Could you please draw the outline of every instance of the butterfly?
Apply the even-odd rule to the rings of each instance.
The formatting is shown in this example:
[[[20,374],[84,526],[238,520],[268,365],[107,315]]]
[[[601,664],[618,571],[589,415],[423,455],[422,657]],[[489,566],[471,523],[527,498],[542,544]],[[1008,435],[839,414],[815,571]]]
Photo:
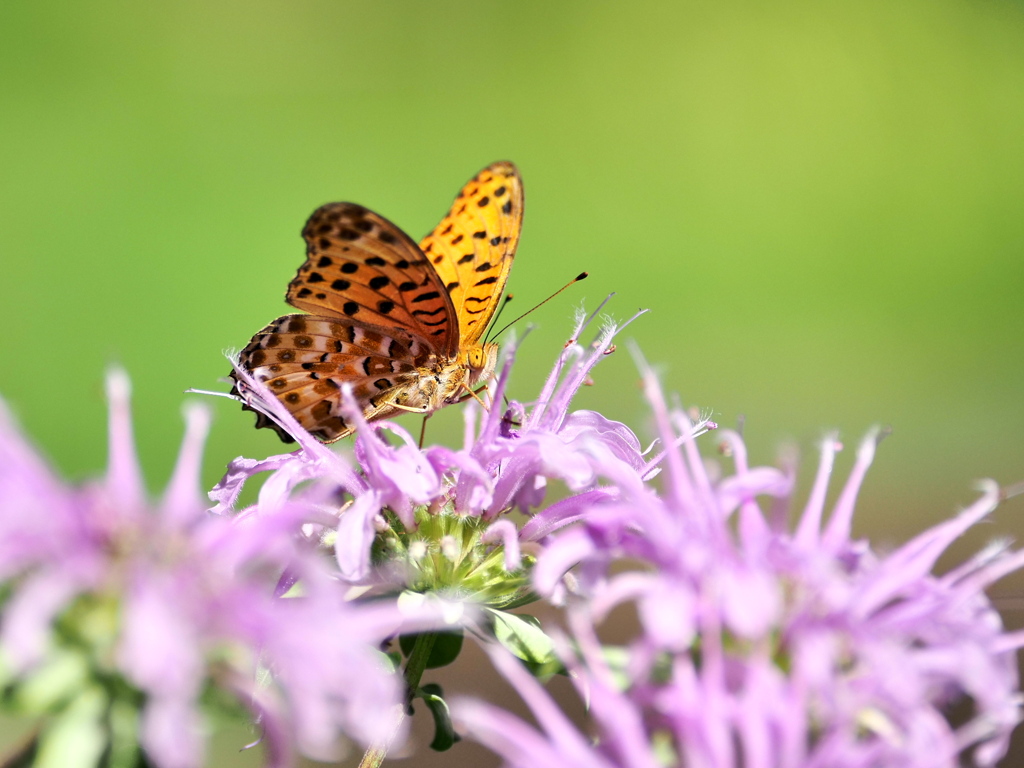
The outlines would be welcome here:
[[[523,187],[515,165],[499,161],[485,168],[463,187],[447,215],[418,245],[402,230],[382,216],[354,203],[329,203],[314,211],[302,231],[308,256],[287,288],[286,302],[305,313],[280,316],[256,334],[238,356],[241,367],[266,385],[304,428],[323,442],[333,442],[355,431],[342,412],[342,384],[349,383],[367,422],[410,412],[428,414],[474,393],[474,387],[492,377],[497,361],[497,344],[480,341],[501,300],[519,239],[524,207]],[[266,415],[258,411],[256,426],[273,428],[286,443],[294,439]],[[233,394],[247,411],[245,387],[233,370]]]

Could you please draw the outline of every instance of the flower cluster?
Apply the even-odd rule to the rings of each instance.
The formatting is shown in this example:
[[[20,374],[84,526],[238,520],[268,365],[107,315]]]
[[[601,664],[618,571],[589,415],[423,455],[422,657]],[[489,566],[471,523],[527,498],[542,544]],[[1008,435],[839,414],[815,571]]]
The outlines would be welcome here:
[[[197,482],[208,420],[206,409],[195,406],[186,409],[187,433],[171,483],[159,504],[147,502],[133,446],[127,377],[116,371],[109,377],[110,453],[106,476],[82,487],[69,487],[56,478],[17,430],[0,403],[0,578],[3,606],[0,648],[3,681],[24,713],[51,716],[36,745],[43,764],[90,765],[104,752],[130,755],[140,742],[151,762],[161,768],[185,768],[202,764],[208,707],[229,699],[259,722],[269,765],[287,764],[296,750],[319,757],[332,756],[342,733],[368,744],[384,738],[402,694],[400,681],[375,645],[396,632],[406,618],[418,627],[430,624],[424,617],[405,617],[392,605],[362,606],[344,602],[332,574],[296,529],[311,519],[308,507],[285,503],[269,515],[252,514],[232,519],[208,515]],[[283,573],[302,583],[302,597],[281,598]]]
[[[582,316],[535,400],[482,410],[467,402],[463,447],[420,446],[397,424],[365,422],[350,390],[342,388],[344,416],[357,428],[352,450],[335,451],[310,437],[262,384],[236,368],[238,396],[297,440],[297,451],[259,460],[236,458],[206,504],[197,489],[208,416],[202,408],[188,407],[186,436],[172,480],[159,503],[147,500],[133,448],[126,377],[110,375],[110,463],[103,479],[74,488],[57,479],[0,410],[0,677],[12,702],[46,723],[33,743],[41,765],[136,765],[141,758],[161,768],[200,766],[211,713],[242,709],[257,723],[268,766],[290,766],[298,754],[332,757],[345,736],[369,747],[363,765],[377,766],[402,733],[404,715],[415,698],[426,702],[438,725],[437,749],[456,741],[439,686],[419,684],[423,670],[459,653],[461,626],[477,637],[535,714],[536,727],[483,701],[459,700],[452,709],[465,734],[489,746],[513,767],[783,768],[989,765],[1001,758],[1021,712],[1014,652],[1024,644],[1024,634],[1005,632],[983,589],[1024,564],[1024,554],[998,543],[944,576],[932,574],[937,558],[959,534],[986,516],[1005,492],[990,484],[972,506],[886,555],[850,535],[855,501],[879,439],[874,432],[861,444],[853,471],[827,516],[824,503],[838,444],[829,436],[809,501],[790,523],[795,468],[749,467],[742,439],[728,430],[718,434],[731,471],[701,457],[697,439],[717,425],[668,406],[652,373],[640,363],[659,438],[648,452],[629,427],[570,404],[621,328],[607,323],[589,345],[578,342],[597,314]],[[566,670],[588,703],[596,740],[567,720],[537,678]],[[564,610],[564,628],[552,631],[508,610],[539,599]],[[611,645],[606,626],[624,607],[636,614],[638,629],[629,644]],[[509,344],[490,399],[502,403],[512,370],[516,344]],[[263,480],[253,504],[241,505],[242,490],[256,476]],[[558,501],[547,501],[551,485],[561,486]],[[971,704],[958,721],[950,707]]]
[[[855,466],[826,521],[823,508],[837,442],[827,438],[810,499],[792,526],[786,520],[793,484],[793,472],[749,465],[740,436],[726,431],[722,443],[736,466],[731,474],[709,469],[698,452],[685,413],[667,407],[652,373],[645,369],[645,386],[665,445],[682,444],[665,456],[662,489],[639,480],[618,484],[619,497],[587,512],[580,524],[551,538],[533,571],[536,591],[548,596],[564,596],[564,573],[576,566],[576,595],[568,595],[567,634],[559,639],[560,655],[589,706],[599,735],[595,746],[570,723],[533,678],[501,652],[493,651],[494,662],[520,692],[542,727],[540,731],[487,703],[463,700],[454,710],[470,734],[503,756],[508,765],[522,768],[663,765],[764,768],[956,766],[968,754],[976,765],[991,766],[1005,753],[1010,733],[1021,717],[1015,653],[1024,643],[1024,633],[1007,633],[982,589],[1024,564],[1024,553],[997,544],[943,577],[931,573],[938,557],[957,536],[987,515],[1001,496],[991,482],[971,507],[884,556],[851,536],[851,520],[860,484],[873,457],[878,435],[871,432],[860,446]],[[614,608],[633,605],[641,629],[629,646],[612,648],[600,641],[601,625]],[[971,714],[958,724],[951,722],[949,706],[965,699],[972,703]],[[766,513],[756,501],[758,496],[772,500]]]
[[[654,472],[632,430],[593,411],[569,411],[571,400],[598,362],[613,350],[612,340],[621,327],[607,323],[587,347],[578,342],[597,314],[578,316],[573,335],[531,406],[512,401],[504,412],[496,407],[483,414],[472,401],[465,406],[465,442],[461,451],[434,445],[421,450],[405,430],[389,422],[367,424],[349,391],[344,390],[346,420],[357,425],[354,469],[343,457],[313,440],[270,393],[243,369],[235,369],[248,405],[276,421],[300,445],[297,451],[258,462],[238,458],[212,494],[221,512],[232,513],[244,483],[259,472],[272,472],[260,491],[258,505],[264,512],[292,500],[340,513],[333,539],[340,575],[351,583],[432,592],[500,608],[521,603],[529,589],[527,572],[542,544],[552,532],[578,520],[583,513],[619,498],[618,480]],[[491,399],[501,403],[514,362],[515,344],[509,344]],[[566,499],[542,509],[549,481],[560,481],[569,493]],[[532,516],[521,529],[507,517],[515,509]],[[699,423],[691,429],[695,435],[714,425]],[[384,434],[390,434],[398,445],[389,444]]]

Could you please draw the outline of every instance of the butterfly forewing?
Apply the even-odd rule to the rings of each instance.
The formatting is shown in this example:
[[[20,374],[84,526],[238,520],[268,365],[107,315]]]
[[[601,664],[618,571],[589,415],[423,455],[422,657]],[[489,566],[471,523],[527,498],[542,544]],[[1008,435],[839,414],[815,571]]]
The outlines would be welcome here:
[[[453,305],[438,274],[427,261],[418,246],[394,224],[361,206],[349,203],[331,203],[318,208],[309,219],[302,233],[307,245],[307,259],[289,285],[286,299],[293,307],[317,314],[329,314],[352,319],[355,323],[403,329],[407,335],[420,337],[438,351],[452,357],[457,353],[459,343],[458,322]]]
[[[420,242],[420,247],[436,271],[450,297],[459,321],[461,348],[478,343],[498,305],[511,268],[521,228],[524,205],[523,189],[517,169],[511,162],[498,162],[487,167],[464,186],[449,212],[436,228]]]

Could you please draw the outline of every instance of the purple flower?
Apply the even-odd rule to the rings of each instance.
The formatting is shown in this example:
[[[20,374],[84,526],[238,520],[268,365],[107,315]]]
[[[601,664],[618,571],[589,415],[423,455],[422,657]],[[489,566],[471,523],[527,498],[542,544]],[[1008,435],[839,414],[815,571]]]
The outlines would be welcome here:
[[[341,390],[346,419],[357,426],[353,461],[322,446],[305,433],[264,385],[236,366],[236,375],[247,404],[275,421],[301,444],[298,451],[259,462],[238,458],[212,495],[221,511],[231,511],[243,482],[260,471],[271,471],[257,505],[262,511],[290,500],[335,511],[339,516],[334,542],[340,575],[350,582],[394,590],[402,587],[505,607],[524,599],[529,592],[528,569],[547,536],[577,519],[581,511],[618,500],[624,488],[642,489],[644,477],[656,471],[656,462],[647,460],[635,435],[626,426],[589,411],[570,411],[571,400],[598,362],[613,350],[612,340],[621,327],[607,323],[587,347],[577,341],[596,316],[579,316],[574,330],[537,398],[528,406],[513,400],[505,411],[495,406],[483,413],[473,401],[465,405],[465,440],[461,450],[436,445],[420,450],[405,429],[388,422],[366,423],[349,389]],[[509,344],[489,401],[501,403],[515,358],[515,344]],[[561,482],[571,494],[568,500],[542,508],[550,482]],[[505,515],[517,509],[533,517],[518,531]],[[693,429],[696,433],[713,426],[703,422]],[[313,483],[298,487],[300,481],[313,479]]]
[[[1001,489],[987,482],[979,499],[954,518],[927,530],[887,555],[850,536],[855,499],[880,437],[874,431],[860,444],[854,469],[826,519],[824,502],[837,444],[833,437],[824,442],[820,467],[808,503],[792,526],[785,521],[793,485],[792,471],[749,466],[740,436],[725,432],[723,444],[734,465],[733,472],[710,472],[689,435],[692,428],[684,413],[667,408],[651,371],[644,369],[644,382],[664,445],[682,444],[664,454],[661,489],[620,482],[617,495],[577,511],[578,524],[552,535],[534,568],[534,588],[548,597],[566,596],[565,573],[575,566],[574,592],[567,597],[567,633],[556,640],[561,656],[590,709],[598,737],[595,745],[561,714],[538,682],[502,649],[492,651],[495,663],[531,708],[539,729],[489,704],[464,699],[452,708],[468,734],[502,755],[507,765],[534,768],[573,766],[803,768],[952,767],[968,756],[976,765],[991,766],[1005,753],[1010,733],[1021,717],[1015,651],[1024,644],[1024,633],[1007,633],[983,589],[1024,564],[1024,553],[997,544],[945,575],[932,574],[936,561],[952,541],[996,507]],[[598,633],[610,611],[626,603],[636,609],[641,631],[624,647],[605,646]],[[950,706],[966,699],[974,707],[961,723],[950,720]]]
[[[129,413],[129,385],[124,373],[112,372],[107,383],[111,410],[109,464],[105,477],[77,488],[62,483],[24,440],[0,402],[0,584],[3,588],[0,640],[6,683],[48,717],[40,738],[41,749],[60,752],[60,729],[100,734],[97,750],[116,729],[102,719],[112,712],[139,709],[138,720],[130,719],[149,760],[161,768],[201,766],[210,701],[232,699],[258,719],[269,765],[290,765],[297,751],[322,758],[334,756],[343,734],[369,745],[387,738],[403,693],[401,681],[376,646],[403,626],[421,630],[438,623],[426,608],[412,615],[385,601],[366,606],[344,603],[338,583],[312,545],[297,532],[303,523],[333,524],[333,518],[288,500],[284,492],[266,490],[270,511],[257,508],[235,518],[208,514],[198,489],[199,465],[209,419],[205,408],[186,408],[187,431],[175,472],[160,503],[148,503],[135,455]],[[348,470],[312,443],[306,450],[341,477]],[[274,594],[282,576],[301,583],[301,596],[282,598]],[[58,694],[39,700],[40,680],[66,679]],[[97,708],[84,705],[99,695],[109,702]],[[76,764],[89,765],[89,755],[75,754]]]

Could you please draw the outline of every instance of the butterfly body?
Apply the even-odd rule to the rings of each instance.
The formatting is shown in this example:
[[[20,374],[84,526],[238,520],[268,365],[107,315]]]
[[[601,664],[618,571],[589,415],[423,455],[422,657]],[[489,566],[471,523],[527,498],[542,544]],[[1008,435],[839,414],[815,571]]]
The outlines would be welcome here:
[[[479,342],[500,300],[517,245],[523,210],[522,185],[512,163],[494,163],[466,184],[446,218],[418,245],[385,218],[353,203],[331,203],[316,210],[303,229],[308,258],[289,285],[286,301],[311,315],[283,315],[258,332],[240,354],[240,365],[268,386],[305,429],[327,443],[353,432],[341,409],[341,387],[348,383],[367,420],[387,418],[406,412],[428,413],[464,398],[493,375],[497,358],[497,345]],[[256,427],[273,427],[285,441],[292,438],[259,411]],[[235,395],[246,401],[245,386],[235,375]]]
[[[463,399],[476,386],[492,377],[496,365],[497,345],[491,344],[477,348],[485,361],[481,366],[472,365],[468,354],[461,352],[455,360],[428,359],[423,366],[417,368],[411,381],[397,386],[393,392],[382,392],[374,402],[382,407],[389,405],[395,410],[406,410],[414,412],[428,413]]]

